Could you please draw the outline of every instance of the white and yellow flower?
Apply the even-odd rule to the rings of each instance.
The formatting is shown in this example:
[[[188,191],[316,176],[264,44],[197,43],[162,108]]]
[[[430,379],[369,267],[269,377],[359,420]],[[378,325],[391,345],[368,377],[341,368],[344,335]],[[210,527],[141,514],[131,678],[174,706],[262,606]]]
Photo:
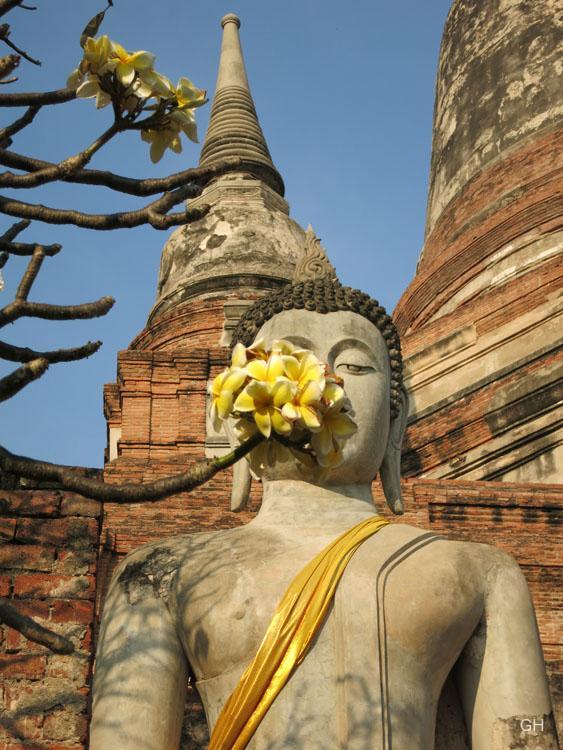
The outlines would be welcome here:
[[[214,427],[218,432],[221,426],[221,421],[226,420],[232,413],[235,396],[243,385],[247,377],[246,372],[239,368],[228,368],[215,377],[208,389],[211,399],[211,417],[213,421]]]
[[[328,382],[325,387],[322,396],[322,402],[321,428],[312,434],[311,443],[316,455],[317,462],[324,467],[333,467],[342,462],[342,443],[357,431],[357,426],[348,412],[348,404],[341,386],[333,382]]]
[[[258,429],[266,438],[271,437],[272,429],[278,434],[284,436],[290,435],[293,429],[292,424],[282,414],[282,408],[285,403],[292,398],[295,386],[288,380],[279,377],[274,381],[263,379],[253,379],[239,395],[234,403],[234,411],[242,414],[247,413],[251,414]],[[248,373],[248,366],[245,371]]]

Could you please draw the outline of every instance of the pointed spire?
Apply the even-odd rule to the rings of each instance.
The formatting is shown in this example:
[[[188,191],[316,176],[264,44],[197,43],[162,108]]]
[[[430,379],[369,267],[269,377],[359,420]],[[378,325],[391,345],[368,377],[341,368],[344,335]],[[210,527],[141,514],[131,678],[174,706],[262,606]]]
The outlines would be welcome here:
[[[228,14],[222,18],[223,35],[221,54],[215,95],[208,128],[200,159],[200,166],[213,164],[227,157],[238,157],[243,159],[242,171],[249,172],[261,179],[280,195],[284,194],[283,180],[274,166],[263,134],[258,119],[250,91],[239,36],[240,20],[235,14]]]

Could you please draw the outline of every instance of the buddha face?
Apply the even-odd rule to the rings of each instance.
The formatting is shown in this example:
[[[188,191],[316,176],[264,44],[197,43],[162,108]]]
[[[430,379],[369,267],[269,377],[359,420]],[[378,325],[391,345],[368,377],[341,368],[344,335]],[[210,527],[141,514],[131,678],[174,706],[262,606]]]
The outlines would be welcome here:
[[[390,428],[390,369],[387,349],[383,338],[375,326],[358,314],[346,311],[333,312],[325,314],[303,310],[288,310],[278,314],[264,324],[257,335],[257,339],[265,339],[267,346],[277,339],[285,339],[296,345],[310,350],[344,380],[344,388],[353,408],[353,417],[359,429],[344,444],[342,464],[331,471],[324,484],[349,484],[368,483],[373,479],[382,462],[386,447]],[[295,478],[296,467],[283,464],[263,474],[266,479]]]

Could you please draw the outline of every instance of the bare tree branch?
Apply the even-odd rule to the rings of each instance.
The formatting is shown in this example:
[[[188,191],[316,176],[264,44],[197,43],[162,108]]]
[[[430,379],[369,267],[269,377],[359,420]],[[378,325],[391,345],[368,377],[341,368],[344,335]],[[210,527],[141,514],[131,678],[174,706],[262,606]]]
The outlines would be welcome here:
[[[20,62],[20,56],[12,54],[5,55],[7,56],[0,57],[0,79],[5,79],[9,75],[19,66]],[[11,79],[11,81],[18,79],[16,77],[15,79]],[[6,83],[9,81],[4,81],[2,82]]]
[[[43,262],[45,256],[41,249],[37,247],[34,252],[32,257],[29,262],[28,266],[18,286],[15,297],[19,300],[27,300],[29,293]]]
[[[36,249],[40,249],[45,256],[55,256],[62,248],[61,244],[44,245],[33,243],[25,243],[9,242],[0,238],[0,250],[10,254],[21,256],[26,256],[33,255]]]
[[[175,173],[164,178],[154,178],[136,179],[123,176],[108,171],[88,169],[79,169],[61,179],[67,182],[103,186],[120,192],[142,197],[157,194],[177,188],[190,183],[194,183],[193,194],[186,196],[190,198],[199,195],[202,187],[215,177],[241,167],[243,160],[237,157],[232,157],[213,165],[188,169]],[[29,157],[10,151],[0,149],[0,165],[32,172],[55,166],[53,163]]]
[[[30,226],[31,222],[28,220],[24,220],[19,222],[16,222],[9,227],[0,238],[2,240],[10,242],[20,233]]]
[[[63,654],[69,654],[74,651],[74,647],[70,640],[38,624],[31,618],[21,614],[17,610],[11,603],[4,599],[0,599],[0,621],[19,632],[32,642],[45,646],[56,653]]]
[[[11,142],[11,136],[23,129],[31,123],[41,108],[41,105],[34,105],[29,107],[23,115],[12,123],[4,128],[0,129],[0,144],[9,145]]]
[[[6,252],[0,252],[0,270],[4,267],[7,262],[9,258],[9,254]]]
[[[104,231],[122,228],[129,228],[149,224],[157,229],[167,229],[173,226],[196,221],[208,213],[210,207],[206,205],[169,216],[164,215],[170,208],[188,197],[193,187],[189,185],[167,193],[156,201],[139,210],[109,214],[88,214],[68,209],[57,209],[44,206],[40,204],[31,204],[0,196],[0,210],[8,215],[28,219],[34,219],[52,224],[69,224],[80,227]]]
[[[0,0],[0,16],[4,15],[14,8],[21,5],[23,0]]]
[[[15,362],[27,362],[39,358],[47,360],[50,364],[57,363],[75,361],[88,357],[98,351],[102,344],[102,341],[89,342],[79,347],[61,349],[43,352],[39,352],[25,347],[20,347],[0,341],[0,359]]]
[[[73,89],[65,88],[46,92],[27,92],[0,94],[0,107],[27,106],[65,103],[76,98],[76,91]]]
[[[16,394],[31,382],[42,376],[49,367],[49,362],[45,359],[39,358],[25,364],[18,368],[8,375],[0,379],[0,401],[6,400],[12,397]]]
[[[114,123],[89,146],[80,153],[66,159],[59,163],[25,175],[15,175],[9,172],[0,174],[0,186],[11,188],[31,188],[62,179],[88,163],[96,152],[120,131],[120,124]]]
[[[32,57],[9,39],[10,33],[10,26],[7,22],[3,24],[0,24],[0,41],[3,41],[5,43],[19,55],[20,55],[29,62],[38,66],[42,65],[40,61]]]
[[[49,320],[66,320],[89,319],[105,315],[113,305],[115,301],[112,297],[106,296],[95,302],[68,306],[29,302],[17,299],[5,306],[0,312],[0,328],[22,317],[34,317]]]
[[[121,503],[145,502],[159,500],[173,494],[190,491],[210,480],[219,471],[230,466],[246,455],[264,439],[261,433],[257,433],[225,456],[212,459],[203,459],[192,464],[185,472],[144,484],[134,484],[114,485],[79,475],[74,467],[53,464],[15,455],[0,446],[0,466],[4,471],[25,477],[42,481],[55,481],[65,489],[75,491],[88,497],[102,501]]]

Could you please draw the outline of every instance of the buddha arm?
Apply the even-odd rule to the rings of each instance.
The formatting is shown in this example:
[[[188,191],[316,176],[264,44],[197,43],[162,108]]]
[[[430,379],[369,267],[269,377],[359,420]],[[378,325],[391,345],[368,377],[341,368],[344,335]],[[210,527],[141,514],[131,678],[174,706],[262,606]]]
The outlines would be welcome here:
[[[166,604],[148,587],[143,587],[142,591],[133,592],[124,587],[116,574],[105,604],[95,669],[93,711],[91,730],[90,750],[178,750],[185,703],[187,676],[186,660]]]
[[[518,740],[518,747],[548,750],[556,750],[557,745],[543,656],[533,606],[525,578],[513,558],[489,547],[486,583],[484,594],[484,613],[480,623],[466,647],[458,663],[456,679],[465,715],[472,750],[504,750]]]

